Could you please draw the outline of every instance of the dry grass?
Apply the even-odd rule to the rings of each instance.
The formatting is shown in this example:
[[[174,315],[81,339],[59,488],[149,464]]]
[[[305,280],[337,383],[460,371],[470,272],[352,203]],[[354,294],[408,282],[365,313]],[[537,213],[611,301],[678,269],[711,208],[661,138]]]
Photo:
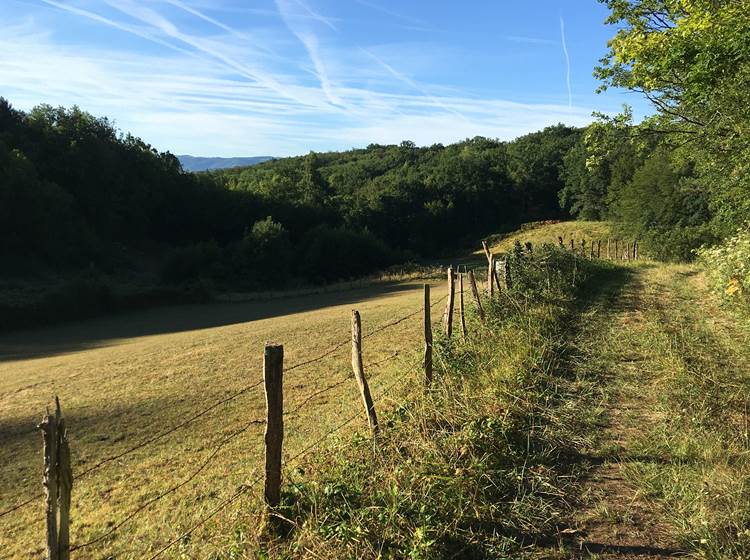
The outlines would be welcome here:
[[[546,223],[542,222],[527,224],[518,231],[505,235],[492,236],[487,240],[493,252],[502,252],[509,251],[517,240],[523,244],[528,241],[535,245],[547,243],[558,245],[558,237],[562,237],[567,248],[571,237],[576,242],[576,248],[580,248],[580,241],[585,238],[587,245],[592,240],[602,240],[602,250],[604,255],[607,237],[611,234],[609,224],[603,222],[581,221],[567,221],[569,222]],[[482,253],[480,249],[477,253]]]
[[[360,309],[364,333],[421,307],[421,282],[379,284],[363,289],[270,301],[179,307],[142,312],[0,337],[0,510],[41,491],[41,439],[34,427],[55,394],[60,397],[70,432],[74,474],[88,467],[190,417],[194,412],[260,380],[264,341],[284,343],[286,367],[316,356],[349,338],[350,309]],[[185,479],[203,463],[222,439],[264,413],[263,387],[257,387],[169,436],[107,465],[73,484],[73,544],[96,537],[150,499]],[[172,538],[255,476],[261,464],[262,424],[256,424],[228,443],[193,481],[148,508],[109,539],[76,553],[76,558],[139,558]],[[313,394],[350,375],[349,346],[347,342],[336,352],[317,363],[288,372],[285,381],[286,410],[305,404],[286,420],[285,455],[290,457],[360,406],[354,380],[311,398]],[[380,397],[383,386],[403,368],[391,367],[399,361],[411,361],[421,346],[421,313],[364,341],[366,365],[403,352],[391,361],[368,371],[377,405],[387,405]],[[0,556],[17,558],[42,555],[44,543],[43,504],[40,498],[25,508],[0,519]],[[259,491],[253,490],[175,550],[201,558],[217,553],[226,554],[227,535],[244,519],[251,520]],[[433,286],[433,301],[444,295],[444,286]],[[433,317],[439,320],[441,305],[434,307]],[[363,417],[352,429],[366,425]]]

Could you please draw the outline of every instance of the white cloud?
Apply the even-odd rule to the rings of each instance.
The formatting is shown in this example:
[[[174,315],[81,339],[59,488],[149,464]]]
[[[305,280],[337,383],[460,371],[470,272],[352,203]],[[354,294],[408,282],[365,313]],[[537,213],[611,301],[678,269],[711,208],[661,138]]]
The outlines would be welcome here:
[[[0,82],[5,96],[20,109],[44,102],[69,106],[75,103],[94,114],[112,117],[123,130],[130,131],[160,149],[199,155],[286,155],[314,150],[339,149],[411,139],[419,144],[446,143],[477,135],[507,139],[559,122],[580,126],[590,121],[590,109],[552,104],[516,103],[424,83],[403,72],[385,51],[346,49],[336,46],[336,23],[296,0],[278,0],[280,10],[286,10],[287,24],[305,49],[293,48],[288,31],[267,41],[268,29],[237,28],[217,19],[194,0],[162,0],[145,5],[126,0],[108,0],[108,13],[86,0],[75,5],[45,0],[68,16],[142,39],[149,49],[120,51],[115,40],[109,45],[62,41],[55,32],[30,19],[19,25],[0,23]],[[192,17],[203,25],[203,33],[185,22]],[[299,68],[306,68],[316,79],[311,81]],[[326,49],[319,44],[326,36]]]

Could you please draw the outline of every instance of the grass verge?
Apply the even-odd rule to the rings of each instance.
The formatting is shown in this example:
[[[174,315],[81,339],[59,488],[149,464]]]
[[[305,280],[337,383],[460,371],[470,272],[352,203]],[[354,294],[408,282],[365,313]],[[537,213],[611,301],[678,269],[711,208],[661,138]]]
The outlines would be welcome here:
[[[398,392],[400,404],[387,417],[383,433],[373,439],[362,437],[343,439],[291,471],[284,505],[279,512],[289,532],[281,539],[271,539],[261,548],[260,557],[293,558],[514,558],[539,556],[539,544],[548,558],[565,551],[554,552],[570,514],[570,496],[576,494],[583,465],[577,458],[582,434],[589,433],[591,385],[565,373],[563,358],[565,332],[575,308],[574,270],[579,281],[586,277],[588,264],[575,261],[570,253],[550,247],[535,250],[534,257],[514,255],[514,289],[495,302],[487,302],[488,320],[483,325],[474,314],[469,318],[467,339],[437,342],[438,371],[431,390],[423,391],[418,382],[405,380]]]

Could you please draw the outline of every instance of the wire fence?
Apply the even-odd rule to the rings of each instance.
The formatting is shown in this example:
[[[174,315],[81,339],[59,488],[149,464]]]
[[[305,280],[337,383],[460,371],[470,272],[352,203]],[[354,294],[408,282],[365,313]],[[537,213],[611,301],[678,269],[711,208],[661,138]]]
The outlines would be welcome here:
[[[119,519],[109,519],[106,523],[106,530],[87,540],[79,541],[69,546],[68,553],[80,551],[116,539],[122,528],[144,515],[160,501],[178,492],[193,481],[221,456],[220,452],[254,426],[264,424],[264,419],[252,419],[220,439],[197,467],[179,481],[143,502]],[[193,411],[187,418],[136,443],[119,452],[106,456],[74,476],[72,480],[78,482],[105,467],[160,441],[177,432],[186,429],[213,412],[262,386],[265,380],[261,380],[241,388],[203,408]],[[179,536],[167,543],[149,558],[156,558],[195,531],[258,484],[263,477],[259,475],[222,501],[212,510],[197,521]],[[310,393],[283,414],[287,417],[295,417],[316,398],[336,390],[353,381],[352,371],[342,369],[335,375],[336,381]],[[358,410],[285,461],[287,469],[317,448],[332,435],[342,430],[363,414]],[[285,373],[300,371],[335,355],[339,351],[352,343],[352,337],[348,336],[315,356],[290,365],[284,368]],[[361,336],[362,340],[372,338],[424,313],[424,305],[409,313],[376,326]],[[0,512],[2,518],[38,502],[45,497],[45,492],[39,492],[25,499],[20,495],[15,496],[16,503]],[[367,371],[372,371],[404,355],[409,350],[404,347],[391,352],[384,358],[364,364]],[[437,306],[449,296],[445,295],[430,304],[431,308]],[[397,383],[393,383],[383,391],[383,395]]]

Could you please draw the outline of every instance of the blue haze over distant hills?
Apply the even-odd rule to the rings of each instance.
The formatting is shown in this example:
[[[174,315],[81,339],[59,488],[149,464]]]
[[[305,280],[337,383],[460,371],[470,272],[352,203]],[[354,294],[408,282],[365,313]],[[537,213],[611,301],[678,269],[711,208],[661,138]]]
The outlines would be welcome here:
[[[255,165],[275,158],[271,156],[239,157],[230,157],[226,158],[220,157],[203,157],[187,155],[178,155],[177,157],[185,171],[196,172],[217,169],[221,169]]]

